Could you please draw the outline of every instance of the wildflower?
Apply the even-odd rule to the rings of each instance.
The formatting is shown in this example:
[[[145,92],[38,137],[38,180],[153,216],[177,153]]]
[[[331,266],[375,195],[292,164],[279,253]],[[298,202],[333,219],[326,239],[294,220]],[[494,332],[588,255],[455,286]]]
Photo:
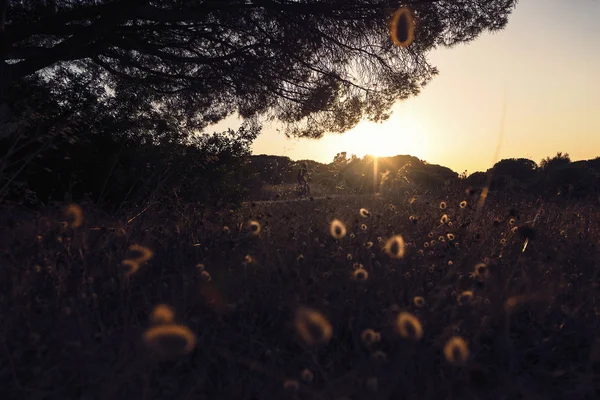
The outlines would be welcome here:
[[[192,351],[196,344],[196,338],[189,328],[182,325],[168,324],[166,325],[158,325],[150,328],[144,332],[143,339],[146,345],[153,350],[160,356],[167,357],[187,354]]]
[[[442,201],[439,206],[439,207],[441,210],[445,210],[447,207],[447,206],[446,202]]]
[[[474,272],[475,270],[475,275],[481,279],[483,279],[487,278],[489,274],[489,270],[486,264],[484,263],[480,263],[475,266]]]
[[[365,224],[361,224],[361,230],[366,231],[367,229],[367,225]]]
[[[326,343],[331,339],[332,333],[332,327],[328,320],[318,311],[304,307],[300,307],[296,313],[294,323],[296,330],[301,339],[308,345],[314,345],[322,343]]]
[[[366,217],[365,218],[370,216],[370,211],[365,208],[361,208],[359,212],[362,217]]]
[[[370,242],[365,243],[365,245],[364,245],[366,249],[370,249],[373,245],[373,242],[369,241]]]
[[[412,13],[408,7],[401,7],[393,14],[392,21],[390,28],[390,35],[394,44],[399,47],[407,47],[412,43],[414,36],[415,22]]]
[[[409,201],[409,202],[411,205],[415,202],[416,202],[418,198],[417,196],[413,196]]]
[[[453,261],[451,260],[449,260],[447,264],[450,266],[454,265],[453,264]]]
[[[203,271],[204,271],[205,267],[205,265],[201,263],[198,263],[196,266],[196,267],[200,272]]]
[[[366,270],[362,268],[355,269],[352,275],[354,280],[362,281],[367,280],[369,275],[367,271]]]
[[[153,252],[149,249],[145,247],[136,244],[129,247],[129,250],[135,252],[139,252],[140,256],[139,257],[122,261],[122,265],[129,267],[129,271],[127,273],[127,277],[137,272],[140,266],[152,258]]]
[[[303,381],[307,383],[311,383],[314,379],[314,375],[312,371],[306,368],[302,371],[301,376]]]
[[[518,230],[518,227],[516,226],[512,228],[511,231],[514,235],[515,232],[516,234]]]
[[[331,222],[330,227],[330,233],[335,239],[339,239],[343,238],[346,234],[346,228],[342,222],[337,219],[335,219]]]
[[[449,218],[445,213],[440,219],[440,223],[443,224],[444,224],[448,223],[449,219]]]
[[[228,234],[230,232],[230,228],[227,226],[223,226],[223,230],[222,228],[223,233]]]
[[[430,244],[428,243],[430,242],[426,242],[422,245],[426,248],[428,248]]]
[[[254,262],[254,258],[252,256],[248,255],[246,255],[244,259],[244,262],[247,264],[252,264]]]
[[[390,257],[399,259],[403,257],[405,253],[405,244],[403,239],[401,235],[396,235],[387,240],[385,245],[384,250]]]
[[[305,255],[301,254],[297,257],[297,261],[301,263],[302,262],[304,261],[304,256]]]
[[[458,336],[454,336],[448,340],[444,347],[444,354],[447,361],[454,365],[459,365],[464,364],[467,360],[469,356],[469,351],[468,346],[464,339]]]
[[[421,256],[425,255],[424,254],[424,251],[421,249],[419,249],[417,253]]]
[[[356,261],[353,265],[353,269],[362,269],[363,267],[363,265],[357,262]]]
[[[513,218],[512,217],[509,221],[509,223],[511,226],[515,224],[516,220]]]
[[[420,321],[414,315],[407,312],[401,312],[398,316],[396,320],[396,330],[403,338],[413,340],[420,340],[423,334],[423,330]]]
[[[152,324],[156,325],[163,324],[170,324],[174,322],[174,313],[172,308],[164,304],[158,304],[153,310],[150,316],[150,320]]]
[[[66,208],[65,213],[68,216],[72,216],[73,218],[73,222],[71,223],[71,227],[76,228],[80,227],[83,221],[83,212],[80,206],[79,206],[75,204],[71,204]]]
[[[291,392],[295,392],[299,390],[299,383],[295,380],[287,379],[289,380],[285,380],[283,385],[284,389]]]
[[[473,297],[473,292],[471,291],[464,291],[458,296],[457,300],[460,305],[464,305],[468,304],[472,301]]]
[[[253,235],[257,235],[259,234],[261,230],[261,226],[259,222],[257,221],[250,221],[249,224],[250,229]]]
[[[438,239],[438,241],[443,243],[445,240],[446,239],[442,236],[439,236]]]
[[[382,351],[378,351],[380,350],[373,352],[371,355],[371,359],[374,361],[381,363],[385,362],[387,359],[387,358],[386,354]]]
[[[421,296],[415,296],[413,300],[414,305],[418,308],[420,308],[424,307],[425,303],[425,299]]]
[[[455,239],[455,235],[452,233],[448,233],[447,236],[448,240],[453,241]]]
[[[381,336],[380,333],[378,333],[371,329],[365,329],[361,334],[361,339],[366,346],[371,346],[381,340]]]
[[[382,237],[377,237],[377,241],[381,243],[383,241]]]
[[[350,233],[350,238],[353,239],[355,238],[355,234],[353,232],[351,235]]]
[[[213,279],[208,271],[202,271],[200,275],[202,280],[205,282],[209,282]]]
[[[504,246],[505,244],[506,246],[506,239],[502,238],[500,241],[500,244]]]
[[[461,209],[462,209],[466,208],[467,204],[467,201],[463,200],[464,201],[461,201],[459,205]]]

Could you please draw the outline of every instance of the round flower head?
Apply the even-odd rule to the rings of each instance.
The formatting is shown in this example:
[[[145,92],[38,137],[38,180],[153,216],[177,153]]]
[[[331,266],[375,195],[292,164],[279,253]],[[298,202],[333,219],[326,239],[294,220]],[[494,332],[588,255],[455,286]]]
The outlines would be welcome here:
[[[444,354],[447,361],[454,365],[460,365],[464,364],[467,360],[469,356],[469,349],[467,344],[464,339],[458,336],[454,336],[448,340],[444,347]]]
[[[307,345],[325,344],[332,338],[332,327],[328,320],[319,312],[309,308],[303,307],[298,309],[295,316],[294,325],[299,336]]]
[[[160,325],[152,327],[144,332],[143,339],[146,345],[158,355],[162,357],[170,357],[184,355],[192,351],[196,344],[196,337],[187,326],[172,324]]]
[[[311,383],[314,379],[314,375],[312,371],[306,368],[302,371],[301,376],[303,381],[307,383]]]
[[[285,390],[291,392],[295,392],[299,390],[299,385],[298,381],[289,379],[287,380],[285,380],[283,386]]]
[[[213,279],[208,271],[202,271],[200,275],[202,280],[205,282],[209,282]]]
[[[412,13],[409,8],[403,6],[396,11],[393,16],[390,28],[390,35],[394,44],[399,47],[408,47],[413,42],[415,25],[414,19]]]
[[[489,270],[486,264],[484,263],[480,263],[475,266],[474,272],[476,276],[482,279],[483,279],[487,278],[489,274]]]
[[[473,292],[471,291],[464,291],[458,296],[457,300],[460,305],[464,305],[468,304],[472,301],[473,297]]]
[[[442,201],[439,206],[439,207],[441,210],[445,210],[447,207],[447,206],[446,202]]]
[[[359,211],[360,215],[365,218],[370,216],[370,211],[365,208],[361,208]]]
[[[128,267],[127,276],[134,275],[140,267],[140,266],[153,257],[153,252],[149,249],[145,247],[140,245],[134,244],[129,247],[129,251],[140,253],[138,257],[127,259],[122,261],[122,265]]]
[[[380,333],[378,333],[371,329],[365,329],[361,334],[361,339],[366,346],[371,346],[381,340],[381,336]]]
[[[335,219],[331,222],[330,227],[330,235],[336,239],[340,239],[343,238],[346,234],[347,233],[345,225],[340,221],[337,219]]]
[[[464,201],[461,201],[459,205],[461,209],[462,209],[466,208],[467,204],[467,201],[463,200]]]
[[[387,359],[387,358],[386,354],[382,351],[379,350],[374,352],[371,355],[371,359],[376,362],[381,363],[385,362]]]
[[[418,308],[423,308],[425,305],[425,299],[421,296],[415,296],[413,300],[414,305]]]
[[[354,270],[352,275],[353,279],[357,280],[358,281],[363,281],[367,280],[369,276],[368,272],[364,269],[363,268],[359,268],[355,270]]]
[[[449,218],[445,213],[440,219],[440,223],[443,224],[445,224],[449,222]]]
[[[250,221],[249,223],[249,227],[251,232],[253,235],[257,235],[259,234],[261,230],[261,226],[259,222],[257,221]]]
[[[385,245],[384,250],[388,256],[398,259],[404,257],[405,253],[405,244],[403,239],[401,235],[396,235],[387,240]]]
[[[453,241],[455,239],[455,235],[452,233],[448,233],[447,236],[448,240]]]
[[[414,315],[407,312],[401,312],[398,316],[396,320],[396,330],[403,338],[416,341],[421,339],[423,334],[423,330],[420,321]]]
[[[174,322],[174,313],[172,308],[164,304],[158,304],[153,310],[150,316],[150,322],[155,325],[166,324],[170,324]]]
[[[80,227],[83,221],[83,212],[81,208],[81,207],[76,204],[71,204],[66,208],[65,213],[68,216],[72,217],[71,227],[76,228]]]

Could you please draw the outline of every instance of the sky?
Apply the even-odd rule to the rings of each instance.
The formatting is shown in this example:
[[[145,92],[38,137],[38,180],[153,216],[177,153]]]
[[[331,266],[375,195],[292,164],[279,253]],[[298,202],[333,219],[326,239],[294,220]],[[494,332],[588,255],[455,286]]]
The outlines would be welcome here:
[[[498,160],[506,158],[528,158],[537,162],[560,151],[569,153],[573,161],[600,157],[600,16],[600,0],[520,0],[502,31],[483,34],[472,42],[450,48],[438,48],[428,54],[431,65],[438,67],[439,72],[418,96],[396,103],[389,120],[378,124],[365,121],[343,134],[330,134],[320,139],[289,139],[276,131],[277,125],[265,125],[262,133],[252,145],[253,154],[267,154],[287,156],[294,160],[310,159],[329,164],[337,153],[342,151],[362,157],[366,154],[381,156],[409,154],[433,164],[440,164],[459,172],[484,171],[493,165],[501,130],[503,131]],[[218,129],[239,125],[232,117],[212,127]]]

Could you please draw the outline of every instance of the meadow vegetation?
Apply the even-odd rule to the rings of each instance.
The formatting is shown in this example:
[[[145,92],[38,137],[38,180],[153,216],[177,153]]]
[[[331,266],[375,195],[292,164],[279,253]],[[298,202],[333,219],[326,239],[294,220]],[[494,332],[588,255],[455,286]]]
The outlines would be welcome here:
[[[600,356],[598,325],[599,209],[591,200],[566,204],[493,191],[479,210],[479,193],[455,188],[431,195],[410,193],[391,199],[383,195],[358,195],[315,200],[248,202],[234,209],[200,207],[195,204],[164,203],[144,210],[106,213],[90,205],[58,204],[40,209],[5,208],[1,215],[1,355],[0,379],[4,398],[226,398],[247,399],[280,398],[324,399],[393,398],[419,399],[462,398],[589,398],[597,394]]]

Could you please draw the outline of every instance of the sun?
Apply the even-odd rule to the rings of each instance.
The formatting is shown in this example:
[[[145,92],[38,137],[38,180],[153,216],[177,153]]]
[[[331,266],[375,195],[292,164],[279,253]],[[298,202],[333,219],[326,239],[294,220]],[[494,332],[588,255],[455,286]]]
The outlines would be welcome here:
[[[362,121],[354,128],[342,135],[343,146],[348,155],[355,154],[360,157],[367,155],[371,155],[377,157],[393,156],[401,154],[406,154],[422,158],[426,149],[425,136],[423,131],[420,125],[416,119],[406,115],[399,117],[390,116],[390,119],[382,123],[375,123],[367,121]]]

